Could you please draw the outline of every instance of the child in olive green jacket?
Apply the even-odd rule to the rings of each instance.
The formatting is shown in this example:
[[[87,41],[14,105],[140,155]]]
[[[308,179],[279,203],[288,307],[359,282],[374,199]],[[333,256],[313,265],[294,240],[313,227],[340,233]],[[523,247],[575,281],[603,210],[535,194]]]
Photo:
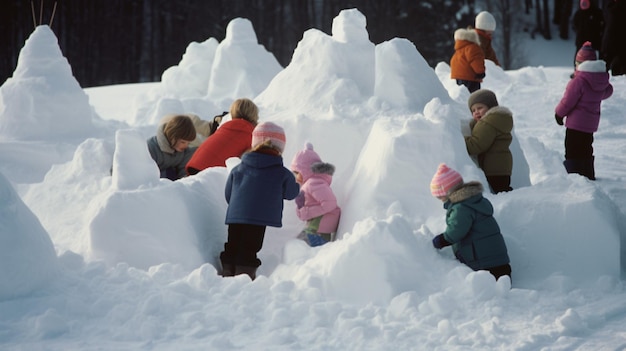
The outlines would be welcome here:
[[[484,172],[492,192],[496,193],[514,190],[510,187],[513,162],[510,146],[512,141],[513,118],[510,110],[504,107],[499,106],[495,95],[492,91],[485,89],[480,89],[471,94],[468,100],[468,106],[472,114],[473,119],[470,123],[471,135],[465,137],[466,148],[470,156],[477,156],[478,165]]]

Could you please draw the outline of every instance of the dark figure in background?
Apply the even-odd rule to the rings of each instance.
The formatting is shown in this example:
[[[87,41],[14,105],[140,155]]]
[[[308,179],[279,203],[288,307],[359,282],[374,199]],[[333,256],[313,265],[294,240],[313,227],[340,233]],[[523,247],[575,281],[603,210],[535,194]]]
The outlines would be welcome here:
[[[576,34],[575,41],[576,48],[575,55],[581,48],[586,41],[591,42],[593,49],[600,52],[602,40],[602,36],[604,29],[604,18],[602,10],[597,5],[596,1],[586,0],[580,0],[580,6],[574,15],[572,21],[572,28]]]
[[[608,71],[614,76],[626,74],[626,0],[608,0],[605,11],[605,17],[606,21],[605,26],[600,53],[600,58],[606,62]]]
[[[570,16],[572,12],[572,0],[554,0],[554,11],[553,24],[559,25],[559,36],[561,39],[568,40],[569,38],[569,22]]]

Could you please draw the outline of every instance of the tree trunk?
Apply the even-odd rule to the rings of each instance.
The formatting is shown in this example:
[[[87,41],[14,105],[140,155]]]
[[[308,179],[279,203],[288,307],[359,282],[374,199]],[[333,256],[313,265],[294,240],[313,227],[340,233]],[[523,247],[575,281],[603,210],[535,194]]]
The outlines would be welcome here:
[[[544,18],[543,16],[544,24],[544,38],[548,40],[551,40],[550,20],[549,5],[549,0],[543,0],[543,10]]]

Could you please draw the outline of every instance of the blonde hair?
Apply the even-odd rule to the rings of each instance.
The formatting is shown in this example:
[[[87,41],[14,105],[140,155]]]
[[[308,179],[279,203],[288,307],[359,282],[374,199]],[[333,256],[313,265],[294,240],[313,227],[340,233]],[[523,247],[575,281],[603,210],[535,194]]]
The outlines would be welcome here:
[[[258,122],[258,115],[259,111],[257,106],[249,99],[245,98],[241,98],[236,100],[232,103],[229,111],[232,118],[239,118],[244,119],[250,122],[255,126]]]
[[[196,136],[196,131],[192,121],[190,117],[183,115],[177,115],[170,119],[165,125],[163,129],[163,133],[171,145],[173,145],[179,140],[191,141],[195,140]]]

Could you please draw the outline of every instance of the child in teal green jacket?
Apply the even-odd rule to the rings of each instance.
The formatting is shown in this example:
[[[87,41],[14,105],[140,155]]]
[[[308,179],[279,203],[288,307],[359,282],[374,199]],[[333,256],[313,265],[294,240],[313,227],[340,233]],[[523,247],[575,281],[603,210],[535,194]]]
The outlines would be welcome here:
[[[504,275],[511,276],[511,268],[506,245],[497,223],[493,215],[493,205],[482,195],[483,187],[481,183],[476,181],[464,183],[461,174],[441,163],[430,184],[432,195],[443,201],[446,211],[446,222],[447,226],[445,232],[436,236],[433,240],[433,246],[438,249],[452,245],[452,249],[457,259],[474,270],[487,270],[497,279]]]

